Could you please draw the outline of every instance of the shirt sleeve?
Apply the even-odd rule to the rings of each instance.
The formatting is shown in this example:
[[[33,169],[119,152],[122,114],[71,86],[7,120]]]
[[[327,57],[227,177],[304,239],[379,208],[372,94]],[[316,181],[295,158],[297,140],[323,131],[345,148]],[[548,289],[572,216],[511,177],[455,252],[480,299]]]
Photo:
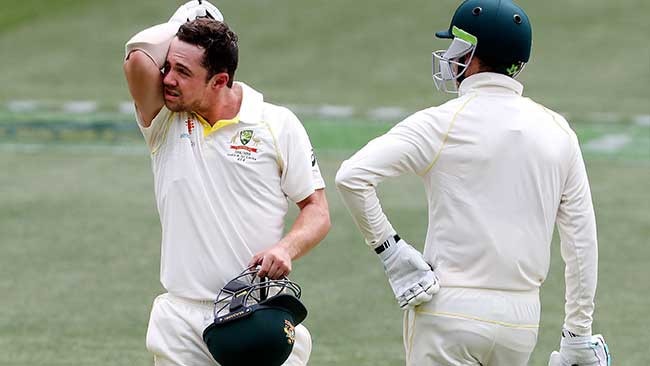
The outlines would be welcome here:
[[[287,115],[285,124],[279,136],[279,144],[283,162],[281,180],[281,186],[284,193],[294,202],[300,202],[319,189],[325,188],[325,184],[318,165],[313,148],[306,131],[297,117],[291,111],[286,110]]]
[[[164,105],[148,127],[144,127],[138,111],[136,111],[136,120],[139,128],[146,142],[151,154],[155,154],[165,140],[174,112],[171,111]]]
[[[571,332],[582,335],[591,335],[597,277],[598,254],[596,224],[590,189],[585,166],[576,136],[573,137],[574,153],[561,199],[556,220],[561,242],[561,252],[565,265],[565,282],[566,286],[565,321],[564,327]]]
[[[415,114],[398,124],[386,134],[371,141],[364,147],[350,158],[343,162],[336,175],[336,184],[340,195],[369,246],[375,247],[396,233],[382,209],[376,191],[377,185],[386,178],[411,173],[420,175],[424,174],[435,156],[436,148],[441,146],[434,141],[437,137],[435,133],[432,138],[431,128],[427,131],[427,124],[421,115]]]

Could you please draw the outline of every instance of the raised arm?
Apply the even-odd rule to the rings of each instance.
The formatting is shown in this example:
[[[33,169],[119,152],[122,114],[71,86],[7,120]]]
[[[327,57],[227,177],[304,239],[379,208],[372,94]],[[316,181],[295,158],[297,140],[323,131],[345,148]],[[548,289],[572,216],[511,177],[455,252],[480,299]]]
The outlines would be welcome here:
[[[183,23],[199,17],[209,17],[223,22],[223,17],[219,10],[207,1],[192,0],[179,7],[167,23],[160,24],[146,29],[133,36],[126,44],[126,55],[123,67],[129,90],[133,99],[143,127],[149,126],[164,104],[162,80],[163,76],[161,70],[164,66],[168,49],[171,41]]]
[[[162,81],[163,77],[159,67],[144,51],[137,49],[132,51],[128,54],[123,67],[129,90],[132,97],[138,114],[143,127],[148,127],[151,123],[162,107],[164,102]]]

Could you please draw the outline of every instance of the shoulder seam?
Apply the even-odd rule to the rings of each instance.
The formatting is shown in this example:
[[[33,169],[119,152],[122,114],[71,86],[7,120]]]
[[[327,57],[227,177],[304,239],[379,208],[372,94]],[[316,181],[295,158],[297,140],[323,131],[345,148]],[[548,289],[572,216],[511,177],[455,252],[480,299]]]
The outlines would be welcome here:
[[[263,121],[260,121],[268,130],[272,137],[274,147],[276,155],[276,161],[281,173],[284,169],[284,162],[281,155],[277,139],[275,133],[271,127],[266,121],[262,120]]]
[[[441,153],[445,146],[447,142],[449,134],[455,124],[458,114],[465,108],[467,104],[478,95],[474,94],[464,102],[461,106],[454,114],[440,146],[433,160],[426,169],[417,175],[423,176],[427,174],[433,167],[437,162],[439,158]]]
[[[563,131],[569,136],[571,136],[572,135],[570,131],[569,131],[557,120],[555,112],[551,112],[549,109],[542,105],[528,98],[528,100],[540,107],[543,111],[551,116],[555,124]]]

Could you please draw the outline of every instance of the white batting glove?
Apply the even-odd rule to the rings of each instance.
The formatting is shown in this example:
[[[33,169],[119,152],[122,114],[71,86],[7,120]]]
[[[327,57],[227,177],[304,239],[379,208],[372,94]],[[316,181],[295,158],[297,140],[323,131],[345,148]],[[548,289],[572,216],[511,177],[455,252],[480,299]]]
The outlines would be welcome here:
[[[200,17],[208,17],[220,21],[224,20],[222,13],[213,5],[207,1],[203,0],[192,0],[179,7],[169,20],[170,23],[178,23],[182,24]]]
[[[599,335],[587,336],[562,337],[560,345],[560,352],[553,351],[550,356],[548,366],[611,366],[611,356],[607,345],[602,335],[598,334]]]
[[[385,272],[387,275],[392,289],[401,308],[412,308],[426,302],[430,301],[435,293],[439,291],[440,287],[438,279],[432,268],[425,260],[422,254],[403,240],[399,239],[396,243],[392,237],[383,245],[375,249],[383,263]]]

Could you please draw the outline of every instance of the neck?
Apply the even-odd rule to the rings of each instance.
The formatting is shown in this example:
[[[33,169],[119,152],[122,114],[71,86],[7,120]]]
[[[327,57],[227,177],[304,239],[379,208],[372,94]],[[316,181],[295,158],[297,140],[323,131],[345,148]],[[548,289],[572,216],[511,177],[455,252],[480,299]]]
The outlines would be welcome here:
[[[226,120],[235,118],[238,114],[240,109],[243,95],[241,86],[235,83],[231,88],[224,87],[220,89],[220,92],[211,98],[206,106],[200,110],[194,111],[200,115],[212,126],[219,120]]]

